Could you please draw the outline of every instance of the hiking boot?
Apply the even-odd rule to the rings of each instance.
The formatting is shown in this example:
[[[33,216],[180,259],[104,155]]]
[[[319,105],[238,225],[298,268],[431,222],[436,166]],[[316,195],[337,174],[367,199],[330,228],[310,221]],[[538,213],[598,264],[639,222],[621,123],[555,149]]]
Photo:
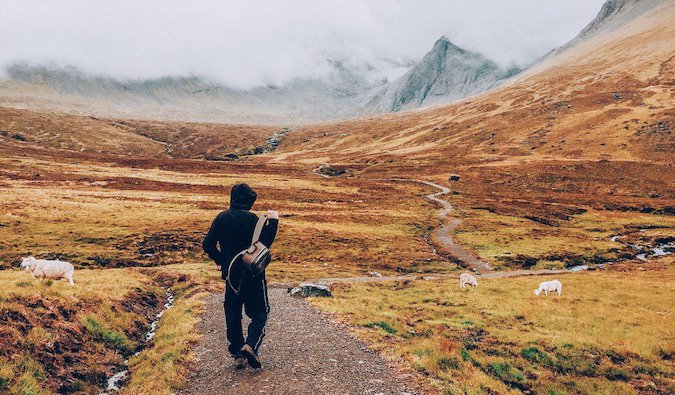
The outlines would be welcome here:
[[[254,349],[249,345],[245,344],[240,351],[240,355],[246,358],[248,364],[251,368],[256,369],[261,369],[261,364],[259,359]]]
[[[235,355],[234,368],[238,370],[245,368],[247,364],[247,359],[243,356],[240,354],[236,356]]]

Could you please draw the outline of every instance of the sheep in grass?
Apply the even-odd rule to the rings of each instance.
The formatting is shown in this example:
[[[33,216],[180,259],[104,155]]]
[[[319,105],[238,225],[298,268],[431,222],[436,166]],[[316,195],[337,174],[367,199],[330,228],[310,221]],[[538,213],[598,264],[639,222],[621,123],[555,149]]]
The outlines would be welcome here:
[[[466,285],[470,285],[474,287],[478,286],[478,283],[476,278],[472,275],[468,273],[464,273],[460,275],[460,287],[462,288],[466,288]]]
[[[535,295],[539,295],[543,290],[547,296],[549,292],[557,292],[558,295],[561,295],[562,289],[562,283],[556,279],[551,281],[541,282],[538,287],[534,292]]]
[[[71,263],[58,260],[49,260],[37,259],[32,256],[24,257],[22,261],[21,266],[35,278],[58,280],[63,279],[67,279],[71,285],[74,285],[73,279],[74,269],[73,265]]]

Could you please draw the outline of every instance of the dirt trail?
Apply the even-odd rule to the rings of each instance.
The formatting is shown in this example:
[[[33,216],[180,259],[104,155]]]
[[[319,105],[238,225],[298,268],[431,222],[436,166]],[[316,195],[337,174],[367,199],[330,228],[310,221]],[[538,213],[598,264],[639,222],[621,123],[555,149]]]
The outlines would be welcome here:
[[[448,218],[448,214],[455,210],[451,203],[438,197],[450,193],[449,188],[427,181],[415,180],[417,182],[440,189],[440,192],[427,195],[429,200],[439,203],[443,208],[436,216],[445,223],[433,231],[432,237],[448,252],[470,269],[474,269],[480,272],[486,272],[492,270],[491,266],[486,262],[477,258],[473,253],[455,242],[453,237],[455,230],[462,222],[459,218]]]
[[[196,369],[189,379],[187,388],[181,391],[182,395],[253,394],[406,394],[419,392],[406,387],[411,377],[396,372],[376,353],[348,334],[343,327],[333,323],[304,300],[291,297],[282,288],[269,288],[271,311],[266,331],[267,335],[261,348],[262,371],[256,372],[249,370],[235,371],[227,351],[222,303],[222,295],[214,294],[206,299],[206,312],[197,329],[204,335],[195,349],[196,359]]]

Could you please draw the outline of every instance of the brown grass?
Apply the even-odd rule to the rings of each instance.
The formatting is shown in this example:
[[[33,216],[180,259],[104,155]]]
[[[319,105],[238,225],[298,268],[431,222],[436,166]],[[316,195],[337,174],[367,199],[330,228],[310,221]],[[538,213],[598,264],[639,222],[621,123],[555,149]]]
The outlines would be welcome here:
[[[672,315],[675,271],[671,260],[629,272],[605,271],[559,276],[564,285],[562,296],[535,297],[532,292],[539,282],[551,279],[544,277],[501,279],[481,279],[478,288],[462,290],[454,280],[389,284],[358,284],[335,287],[335,297],[331,299],[313,299],[312,303],[355,326],[355,334],[394,360],[404,359],[406,366],[427,376],[429,384],[445,393],[504,392],[527,390],[537,393],[607,393],[652,391],[672,391],[675,384],[675,367],[671,359],[675,339],[670,329],[675,321]]]

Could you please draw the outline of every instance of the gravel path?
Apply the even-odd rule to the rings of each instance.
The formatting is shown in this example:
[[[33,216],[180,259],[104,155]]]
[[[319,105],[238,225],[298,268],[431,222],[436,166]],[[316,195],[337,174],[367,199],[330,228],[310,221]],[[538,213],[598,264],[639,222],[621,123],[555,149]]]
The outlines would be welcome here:
[[[206,301],[206,311],[197,329],[204,335],[196,347],[196,369],[189,379],[188,386],[179,394],[236,394],[240,395],[251,394],[407,394],[406,384],[411,378],[394,371],[381,357],[347,334],[344,328],[332,323],[304,300],[288,296],[285,289],[270,287],[269,294],[271,310],[267,328],[267,335],[260,350],[263,369],[257,373],[250,370],[235,371],[227,352],[222,305],[222,295],[210,295]]]

